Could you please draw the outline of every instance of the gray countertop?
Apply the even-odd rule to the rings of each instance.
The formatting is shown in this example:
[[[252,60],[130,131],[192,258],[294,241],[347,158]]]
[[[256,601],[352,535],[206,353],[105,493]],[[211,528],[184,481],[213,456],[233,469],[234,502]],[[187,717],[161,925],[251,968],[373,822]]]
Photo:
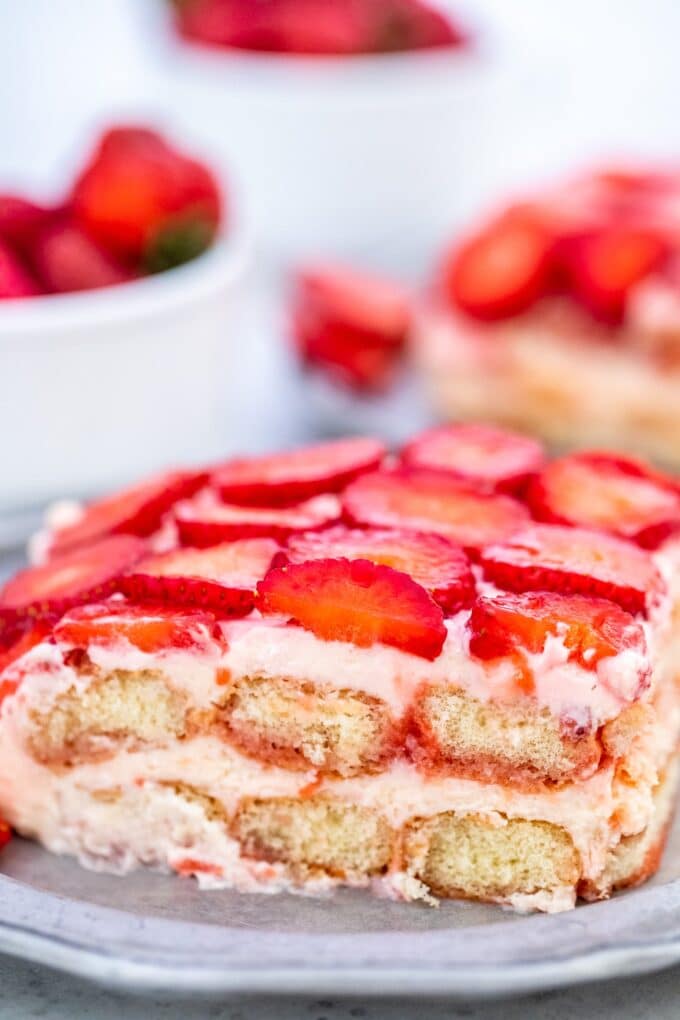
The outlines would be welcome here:
[[[655,1020],[676,1020],[680,1001],[680,968],[641,978],[592,985],[503,1002],[481,1004],[410,1001],[373,1002],[364,1000],[237,999],[224,1002],[172,1001],[129,997],[97,988],[78,980],[57,974],[35,965],[0,957],[0,1020],[29,1020],[46,1017],[56,1020],[96,1019],[104,1020],[188,1020],[290,1020],[410,1020],[417,1015],[420,1020],[562,1020],[636,1020],[649,1017]]]

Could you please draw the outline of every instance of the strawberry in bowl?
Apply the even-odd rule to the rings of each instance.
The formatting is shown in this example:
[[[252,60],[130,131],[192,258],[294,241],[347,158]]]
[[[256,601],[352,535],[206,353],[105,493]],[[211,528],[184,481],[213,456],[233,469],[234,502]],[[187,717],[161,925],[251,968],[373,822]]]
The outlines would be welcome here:
[[[454,244],[443,259],[431,299],[420,318],[413,349],[438,409],[448,417],[474,420],[492,413],[500,424],[515,425],[561,445],[613,446],[680,467],[677,438],[680,427],[680,168],[652,167],[611,167],[585,174],[507,205]]]

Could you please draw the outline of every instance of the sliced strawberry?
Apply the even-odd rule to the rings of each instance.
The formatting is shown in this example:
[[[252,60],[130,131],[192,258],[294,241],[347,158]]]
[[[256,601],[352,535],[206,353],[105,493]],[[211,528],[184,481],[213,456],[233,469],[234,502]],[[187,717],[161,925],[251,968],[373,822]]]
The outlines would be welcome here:
[[[505,594],[492,597],[480,596],[474,603],[469,621],[471,653],[479,658],[490,659],[511,654],[518,648],[537,654],[543,651],[548,636],[558,636],[569,651],[569,658],[578,662],[583,668],[595,670],[601,660],[629,649],[646,650],[643,627],[627,612],[611,601],[579,595],[565,595],[542,591],[519,594]]]
[[[650,555],[630,542],[591,530],[546,524],[530,526],[503,542],[488,546],[482,551],[480,559],[488,578],[503,588],[516,592],[545,590],[571,594],[580,594],[609,599],[631,613],[646,613],[657,601],[664,590],[663,581]]]
[[[0,237],[16,250],[25,256],[31,251],[33,243],[38,233],[47,225],[54,214],[54,211],[18,196],[10,194],[0,194]]]
[[[680,490],[672,481],[638,461],[623,456],[596,452],[581,452],[550,462],[529,486],[528,498],[535,516],[540,520],[599,529],[631,539],[646,548],[655,548],[670,535],[680,530]]]
[[[42,292],[38,284],[9,245],[0,239],[0,299],[24,298],[34,296]]]
[[[293,536],[281,556],[287,562],[298,563],[328,558],[367,559],[374,563],[385,565],[406,574],[428,591],[434,600],[449,614],[471,604],[475,591],[475,583],[468,558],[461,548],[439,535],[393,530],[359,530],[338,526],[324,531]]]
[[[207,500],[181,503],[175,508],[175,518],[181,544],[202,548],[240,539],[267,537],[280,541],[295,533],[323,528],[337,521],[340,515],[340,506],[335,496],[319,496],[297,505],[283,508],[264,508],[212,502]]]
[[[280,547],[271,539],[261,538],[221,544],[205,550],[188,549],[176,551],[142,560],[130,574],[121,579],[120,588],[132,601],[194,606],[209,609],[222,616],[244,616],[253,608],[257,581],[264,577]]]
[[[325,559],[273,568],[258,585],[258,608],[265,614],[284,615],[324,640],[346,641],[364,648],[380,642],[433,661],[441,651],[447,634],[442,611],[423,588],[404,573],[366,560]]]
[[[509,211],[482,231],[457,248],[448,257],[443,270],[445,292],[452,304],[469,315],[480,320],[496,320],[519,314],[525,311],[550,290],[554,238],[550,229],[536,211],[524,207]]]
[[[243,505],[262,506],[282,506],[300,502],[320,493],[338,492],[361,473],[372,470],[380,464],[386,452],[382,443],[372,438],[361,437],[330,442],[268,456],[230,461],[217,468],[213,476],[213,482],[225,500]]]
[[[177,502],[194,494],[207,480],[206,472],[184,472],[176,471],[153,477],[123,491],[86,506],[82,517],[73,524],[54,532],[51,554],[58,555],[67,550],[90,543],[107,534],[128,533],[144,537],[150,535],[159,525],[164,514]]]
[[[22,621],[23,625],[12,643],[3,648],[2,635],[0,632],[0,674],[10,665],[44,640],[51,633],[52,627],[51,621],[23,617]],[[0,703],[4,696],[12,692],[3,683],[0,687]]]
[[[54,629],[54,638],[60,644],[86,648],[89,644],[111,646],[125,640],[141,651],[152,654],[172,650],[205,648],[215,636],[215,618],[212,613],[200,610],[186,611],[165,609],[158,607],[135,607],[121,601],[79,607],[62,618]]]
[[[49,617],[62,613],[72,606],[104,597],[114,591],[117,578],[141,558],[145,550],[145,542],[126,534],[107,538],[87,547],[59,557],[42,566],[29,568],[16,574],[0,591],[0,609],[8,609],[32,617]]]
[[[483,493],[468,484],[441,472],[418,468],[401,468],[392,471],[376,472],[362,476],[349,486],[342,497],[345,515],[353,523],[369,527],[392,528],[438,533],[472,551],[488,543],[503,540],[522,528],[528,520],[526,508],[509,496]]]
[[[79,227],[67,222],[62,222],[49,227],[38,236],[32,248],[32,262],[39,278],[49,292],[60,293],[97,289],[123,283],[133,278],[133,274],[116,262],[114,258],[96,243]]]
[[[636,284],[662,267],[668,256],[668,243],[659,232],[640,227],[617,224],[574,238],[562,247],[560,256],[571,294],[597,319],[611,325],[619,325],[624,317],[628,297]]]
[[[490,426],[478,424],[461,424],[438,427],[424,432],[409,443],[402,452],[402,461],[407,465],[444,471],[489,490],[516,492],[523,489],[528,479],[544,464],[544,452],[540,443],[526,436]]]

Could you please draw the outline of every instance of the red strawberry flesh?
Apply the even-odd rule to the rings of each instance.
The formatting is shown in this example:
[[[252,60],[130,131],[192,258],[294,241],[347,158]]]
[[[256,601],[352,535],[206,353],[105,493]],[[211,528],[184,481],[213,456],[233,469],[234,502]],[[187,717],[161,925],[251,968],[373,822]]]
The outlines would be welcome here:
[[[206,481],[207,475],[203,472],[186,472],[176,471],[153,477],[134,486],[86,506],[82,516],[74,523],[55,532],[50,552],[54,555],[94,541],[107,534],[128,533],[146,537],[157,529],[165,513],[178,501],[194,494]]]
[[[151,654],[173,650],[186,650],[206,647],[215,636],[215,617],[210,611],[167,609],[155,606],[149,608],[132,606],[124,602],[111,602],[78,607],[63,617],[55,627],[53,633],[55,640],[60,644],[87,648],[88,644],[112,646],[122,641],[127,642],[143,652]]]
[[[324,527],[336,521],[340,515],[340,505],[334,496],[318,496],[298,505],[287,507],[250,507],[204,500],[188,501],[179,504],[174,511],[181,544],[203,548],[223,542],[266,536],[282,541],[292,534]]]
[[[416,437],[403,450],[402,461],[410,466],[446,471],[462,479],[489,489],[495,489],[507,492],[515,492],[522,488],[531,475],[544,464],[544,452],[540,443],[529,437],[490,426],[478,424],[447,425],[429,430]]]
[[[263,614],[284,615],[322,639],[350,642],[362,647],[383,643],[433,661],[441,651],[447,634],[442,611],[423,588],[404,573],[366,560],[325,559],[273,568],[258,585],[258,607]]]
[[[569,652],[569,658],[575,660],[584,668],[594,670],[602,659],[629,649],[646,650],[643,628],[633,617],[611,601],[579,595],[565,595],[549,592],[530,592],[478,597],[472,608],[469,624],[471,653],[484,660],[512,654],[518,648],[534,654],[542,653],[548,636],[560,637]]]
[[[217,468],[213,476],[213,483],[226,501],[243,505],[264,506],[277,506],[298,503],[320,493],[339,491],[360,474],[373,469],[380,464],[386,452],[382,443],[375,439],[362,437],[335,441],[269,456],[230,461]]]
[[[243,616],[253,608],[257,581],[263,578],[280,547],[272,539],[262,538],[222,544],[205,550],[185,549],[145,559],[138,564],[132,573],[121,579],[120,588],[133,601],[195,606],[209,609],[222,616]]]
[[[470,550],[508,537],[523,527],[529,518],[526,508],[509,496],[483,493],[458,479],[440,472],[416,468],[403,468],[392,471],[367,474],[353,482],[343,495],[343,508],[348,519],[358,525],[380,528],[396,528],[437,533]]]
[[[0,299],[7,299],[31,297],[43,292],[37,282],[12,248],[0,238]]]
[[[461,548],[439,535],[393,530],[359,530],[338,526],[321,532],[294,536],[290,539],[283,555],[292,564],[327,558],[366,559],[374,563],[386,565],[406,574],[428,591],[445,612],[453,613],[471,604],[475,590],[474,579],[467,556]]]
[[[670,480],[635,460],[616,455],[596,452],[582,452],[556,460],[547,465],[531,483],[528,497],[535,516],[540,520],[600,529],[635,541],[646,548],[654,548],[680,529],[680,489]]]
[[[87,547],[59,557],[42,566],[32,567],[18,573],[0,590],[0,610],[12,610],[30,617],[46,617],[64,612],[68,607],[105,597],[115,589],[117,579],[144,555],[145,542],[128,534],[105,538]]]
[[[38,276],[47,291],[55,293],[75,292],[96,289],[121,284],[133,278],[133,274],[119,263],[106,251],[77,226],[67,222],[63,222],[51,226],[41,233],[34,242],[32,250],[32,261]]]
[[[537,524],[526,528],[504,542],[488,546],[481,551],[480,559],[487,577],[500,587],[518,592],[543,590],[605,598],[617,603],[629,613],[647,613],[664,591],[663,581],[650,555],[630,542],[591,530],[546,524]]]

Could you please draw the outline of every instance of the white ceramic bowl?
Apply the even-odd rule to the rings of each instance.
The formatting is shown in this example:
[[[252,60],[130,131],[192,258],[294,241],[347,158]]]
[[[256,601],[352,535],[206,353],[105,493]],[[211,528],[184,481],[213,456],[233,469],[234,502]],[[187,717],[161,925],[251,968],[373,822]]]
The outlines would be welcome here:
[[[0,302],[0,508],[6,511],[64,494],[87,494],[124,483],[166,465],[200,462],[222,454],[227,446],[227,359],[234,357],[234,338],[231,323],[248,260],[249,242],[237,230],[218,240],[208,252],[182,267],[149,278],[96,291]]]
[[[343,57],[303,57],[218,51],[182,42],[168,21],[163,0],[148,0],[138,8],[150,46],[157,56],[163,81],[159,92],[174,115],[218,154],[240,180],[265,253],[283,259],[307,257],[311,254],[371,260],[374,252],[382,267],[409,270],[440,248],[465,207],[484,130],[483,95],[487,57],[481,42],[467,49]]]

